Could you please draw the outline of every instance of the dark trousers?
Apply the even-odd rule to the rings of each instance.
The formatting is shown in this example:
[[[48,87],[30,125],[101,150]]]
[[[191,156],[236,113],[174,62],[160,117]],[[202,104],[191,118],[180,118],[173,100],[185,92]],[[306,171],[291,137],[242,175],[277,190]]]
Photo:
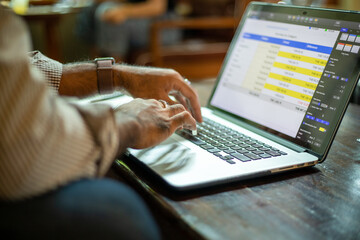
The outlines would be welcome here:
[[[92,180],[81,180],[68,185],[48,194],[25,201],[8,203],[4,202],[0,202],[0,231],[3,236],[9,236],[9,239],[97,239],[103,240],[108,239],[160,239],[160,234],[157,226],[149,211],[146,207],[144,203],[133,190],[121,183],[110,179],[96,179]]]

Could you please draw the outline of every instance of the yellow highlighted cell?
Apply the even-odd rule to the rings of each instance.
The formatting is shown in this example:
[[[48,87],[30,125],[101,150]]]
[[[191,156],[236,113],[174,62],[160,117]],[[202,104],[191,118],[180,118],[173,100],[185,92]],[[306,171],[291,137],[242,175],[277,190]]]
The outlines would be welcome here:
[[[308,95],[298,92],[284,88],[280,87],[270,84],[266,83],[264,87],[265,88],[272,91],[292,97],[308,102],[310,102],[312,98],[312,96]]]
[[[278,62],[274,62],[273,66],[278,68],[302,74],[310,76],[317,78],[320,78],[322,74],[322,72],[317,71],[295,66],[282,63]]]
[[[300,61],[308,63],[317,65],[324,66],[327,64],[327,60],[320,59],[306,56],[301,55],[292,53],[285,52],[283,51],[279,51],[278,56],[286,58]]]
[[[270,73],[269,76],[271,78],[284,82],[288,83],[302,87],[307,88],[313,90],[315,90],[317,86],[316,84],[293,78],[278,74],[272,73]]]
[[[326,129],[322,127],[321,128],[320,126],[319,131],[324,132],[326,132]]]

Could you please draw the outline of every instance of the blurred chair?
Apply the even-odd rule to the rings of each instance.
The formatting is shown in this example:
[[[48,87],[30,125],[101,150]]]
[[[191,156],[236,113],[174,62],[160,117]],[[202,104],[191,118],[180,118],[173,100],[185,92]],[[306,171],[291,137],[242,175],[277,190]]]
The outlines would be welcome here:
[[[237,20],[231,17],[208,17],[210,18],[189,19],[185,19],[169,21],[161,21],[154,23],[151,30],[150,47],[150,52],[140,55],[136,61],[138,64],[162,67],[173,68],[191,80],[197,80],[216,76],[220,67],[230,42],[219,42],[207,41],[203,39],[188,39],[181,43],[175,45],[167,46],[162,45],[159,38],[161,30],[162,31],[169,28],[180,28],[184,30],[193,30],[197,29],[201,30],[228,29],[234,30]]]
[[[248,0],[233,0],[233,11],[230,15],[221,16],[217,15],[209,16],[204,15],[198,16],[190,16],[174,20],[161,20],[153,23],[151,31],[149,52],[144,53],[139,55],[135,61],[137,64],[171,68],[176,69],[179,73],[193,81],[216,77],[217,75],[241,16],[245,8],[244,3],[251,2]],[[174,45],[163,45],[160,40],[161,32],[172,28],[176,28],[180,29],[184,32],[201,32],[194,38],[189,37]],[[208,6],[199,5],[199,1],[193,0],[190,3],[205,10]],[[211,37],[212,33],[218,33],[215,39]],[[212,1],[203,1],[201,2],[211,4]],[[223,12],[225,9],[217,9],[218,12]]]

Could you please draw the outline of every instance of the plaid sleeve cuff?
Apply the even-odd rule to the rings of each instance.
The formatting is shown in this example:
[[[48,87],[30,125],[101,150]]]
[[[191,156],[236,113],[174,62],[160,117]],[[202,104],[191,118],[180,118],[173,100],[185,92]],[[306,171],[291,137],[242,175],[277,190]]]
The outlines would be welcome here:
[[[62,72],[62,64],[59,62],[51,59],[43,55],[40,51],[34,51],[29,53],[30,61],[30,63],[38,68],[44,75],[47,81],[49,87],[57,92],[59,88]]]

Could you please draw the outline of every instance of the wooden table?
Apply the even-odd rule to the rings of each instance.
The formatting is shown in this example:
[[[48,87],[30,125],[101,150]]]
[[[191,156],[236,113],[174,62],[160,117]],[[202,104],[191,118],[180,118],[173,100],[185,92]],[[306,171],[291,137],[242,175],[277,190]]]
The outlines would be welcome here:
[[[233,184],[182,197],[169,198],[160,193],[156,192],[130,170],[124,167],[117,168],[121,176],[140,193],[149,204],[158,220],[166,239],[306,239],[360,239],[360,105],[350,104],[327,158],[323,163],[315,167],[295,171]],[[211,86],[212,82],[196,86],[202,94],[211,94],[207,87]]]

